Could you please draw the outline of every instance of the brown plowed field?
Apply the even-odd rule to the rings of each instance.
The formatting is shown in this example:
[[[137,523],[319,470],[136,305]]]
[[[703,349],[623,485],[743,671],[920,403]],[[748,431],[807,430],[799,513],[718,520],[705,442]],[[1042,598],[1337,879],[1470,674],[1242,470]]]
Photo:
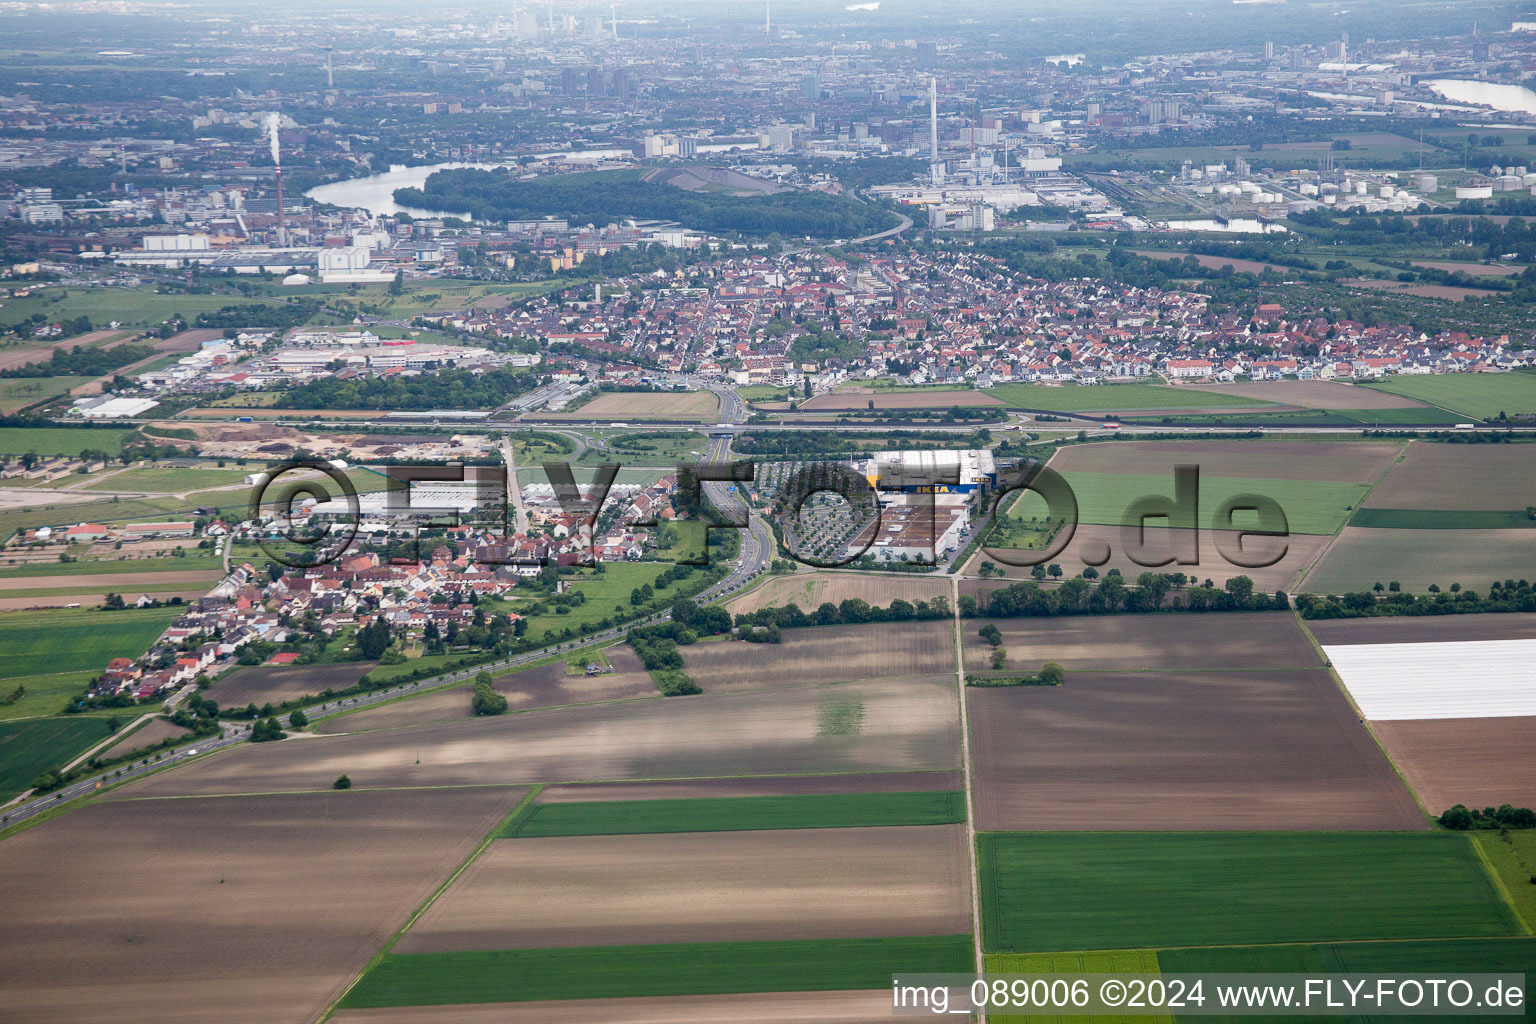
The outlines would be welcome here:
[[[11,577],[0,578],[0,594],[10,591],[24,591],[41,588],[86,587],[102,587],[104,592],[115,592],[126,595],[132,594],[134,588],[152,584],[201,583],[206,582],[211,585],[222,577],[222,572],[215,570],[150,571]]]
[[[1325,670],[1105,675],[1070,672],[1063,686],[971,689],[967,692],[975,761],[976,827],[985,830],[1384,830],[1425,828],[1417,806]]]
[[[1364,503],[1362,507],[1454,510],[1519,510],[1536,503],[1536,446],[1442,444],[1414,441],[1409,444],[1402,462],[1396,464]]]
[[[451,791],[295,795],[205,800],[96,802],[0,842],[0,900],[6,911],[0,938],[0,979],[7,1024],[149,1021],[164,1023],[314,1021],[399,927],[513,806],[523,790],[481,788]]]
[[[1321,535],[1293,534],[1285,540],[1284,555],[1273,565],[1261,568],[1246,568],[1232,565],[1223,558],[1216,547],[1213,531],[1203,530],[1200,536],[1200,564],[1195,566],[1170,565],[1151,568],[1136,564],[1125,554],[1119,525],[1080,524],[1066,548],[1049,561],[1061,565],[1067,576],[1077,575],[1085,566],[1084,555],[1096,546],[1108,545],[1112,557],[1098,568],[1101,574],[1117,568],[1130,584],[1143,572],[1184,572],[1201,580],[1209,578],[1221,587],[1229,577],[1245,575],[1252,579],[1256,590],[1268,593],[1278,589],[1291,592],[1299,574],[1312,564],[1330,538]],[[981,561],[990,560],[1010,581],[1030,578],[1030,567],[1008,565],[979,549],[965,568],[968,573],[978,573]],[[1182,550],[1182,539],[1175,543],[1167,527],[1148,525],[1146,532],[1147,545],[1158,550]],[[1277,552],[1279,541],[1257,536],[1243,540],[1243,551],[1252,553]],[[971,581],[965,581],[961,589],[968,593]]]
[[[963,775],[959,772],[931,771],[927,772],[892,772],[871,774],[706,779],[679,781],[579,784],[550,786],[541,790],[537,803],[567,803],[664,799],[688,799],[790,795],[937,791],[951,791],[964,789]]]
[[[1306,626],[1321,645],[1340,645],[1536,639],[1536,613],[1487,613],[1479,614],[1436,616],[1382,617],[1307,621]]]
[[[1074,445],[1059,449],[1049,463],[1050,468],[1069,477],[1074,472],[1168,475],[1170,481],[1176,464],[1198,464],[1202,476],[1373,483],[1390,465],[1402,446],[1394,443],[1357,442],[1201,441],[1127,441]]]
[[[694,677],[707,693],[897,676],[954,672],[953,627],[949,619],[910,622],[800,628],[782,631],[780,644],[750,644],[743,641],[723,641],[697,644],[682,648],[686,673]]]
[[[962,633],[968,671],[987,671],[990,646],[977,632],[988,620],[1000,629],[1010,665],[1032,671],[1048,660],[1059,662],[1070,671],[1117,672],[1321,668],[1320,658],[1291,613],[1235,613],[1131,615],[965,620]]]
[[[801,409],[807,411],[842,411],[867,409],[872,401],[876,410],[963,407],[1001,407],[1003,403],[990,395],[968,390],[939,391],[904,390],[903,391],[861,392],[842,391],[818,395],[800,404]],[[782,403],[784,408],[788,409],[788,403]]]
[[[1377,736],[1430,813],[1437,815],[1458,803],[1477,808],[1510,804],[1519,807],[1536,806],[1536,717],[1489,718],[1392,721],[1372,723]]]
[[[536,415],[542,419],[593,420],[611,417],[617,419],[712,419],[718,414],[719,400],[713,393],[706,391],[686,392],[609,392],[601,394],[578,408],[569,411],[552,413],[541,411]]]
[[[339,664],[292,666],[252,666],[238,668],[221,679],[205,692],[204,696],[218,703],[221,708],[239,708],[253,702],[259,707],[267,703],[279,704],[284,701],[318,695],[325,689],[341,690],[353,685],[374,666],[374,662],[349,662]]]
[[[135,731],[125,736],[99,755],[104,758],[116,756],[139,748],[156,744],[165,739],[186,736],[188,730],[162,719],[157,718]]]
[[[515,710],[660,696],[654,681],[628,646],[609,648],[606,653],[615,672],[588,677],[567,675],[564,660],[495,678],[493,688],[508,698],[509,709]],[[331,719],[315,726],[316,733],[331,734],[367,731],[467,720],[473,717],[471,710],[472,683],[385,704],[379,707]]]
[[[1217,394],[1242,397],[1311,409],[1336,410],[1427,408],[1423,403],[1410,398],[1342,382],[1341,381],[1267,381],[1225,384],[1197,384],[1188,386],[1201,391]]]
[[[959,734],[952,675],[897,679],[545,710],[450,724],[240,746],[119,790],[126,797],[324,790],[343,772],[359,788],[560,782],[959,769]]]
[[[970,928],[969,878],[963,825],[917,826],[512,839],[496,840],[406,932],[393,952],[408,953],[685,942],[721,942],[957,934]]]
[[[8,611],[41,608],[57,608],[77,604],[84,608],[103,605],[108,592],[84,594],[20,597],[0,597],[0,610]],[[208,587],[182,591],[155,591],[150,596],[163,602],[177,596],[187,601],[206,595]],[[132,601],[134,594],[125,595]],[[118,591],[119,596],[125,596]]]
[[[824,602],[839,604],[845,599],[860,598],[877,607],[887,607],[893,600],[902,599],[914,604],[937,597],[949,598],[949,583],[943,579],[918,576],[876,575],[860,572],[798,572],[794,575],[771,578],[763,585],[726,603],[725,607],[734,615],[772,606],[783,606],[793,602],[806,612],[812,612]]]
[[[591,1024],[592,1020],[613,1024],[808,1024],[890,1024],[890,991],[849,991],[761,993],[434,1006],[344,1010],[333,1018],[341,1024]]]

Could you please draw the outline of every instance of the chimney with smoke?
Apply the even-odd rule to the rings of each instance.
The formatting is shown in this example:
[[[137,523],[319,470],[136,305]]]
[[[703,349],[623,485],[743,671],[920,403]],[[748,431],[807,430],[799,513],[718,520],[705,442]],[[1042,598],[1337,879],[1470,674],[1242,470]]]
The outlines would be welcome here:
[[[265,121],[269,142],[270,151],[276,170],[277,204],[277,215],[278,219],[277,238],[279,246],[287,246],[284,207],[284,200],[279,141],[280,115],[276,112],[271,112]]]

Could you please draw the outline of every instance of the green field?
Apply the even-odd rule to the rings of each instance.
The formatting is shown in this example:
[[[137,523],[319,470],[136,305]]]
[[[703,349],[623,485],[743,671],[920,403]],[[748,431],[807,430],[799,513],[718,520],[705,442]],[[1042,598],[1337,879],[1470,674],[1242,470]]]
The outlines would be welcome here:
[[[654,800],[540,804],[499,834],[503,838],[777,829],[946,824],[965,821],[963,793],[956,791],[883,793]]]
[[[1526,975],[1526,1004],[1536,992],[1536,938],[1471,938],[1458,940],[1344,943],[1160,950],[1158,958],[1162,974],[1195,973],[1398,974],[1441,977],[1454,973],[1509,973]],[[1345,1017],[1295,1017],[1224,1016],[1208,1014],[1181,1016],[1180,1021],[1249,1024],[1262,1020],[1303,1020],[1342,1021]],[[1392,1021],[1421,1021],[1428,1018],[1372,1014],[1365,1018],[1376,1024]]]
[[[1189,945],[1509,935],[1523,932],[1517,916],[1501,897],[1467,836],[1444,833],[983,833],[978,840],[985,946],[997,952],[1144,948]]]
[[[794,396],[790,388],[763,384],[738,387],[734,389],[737,395],[744,401],[749,402],[772,401],[781,401]]]
[[[601,574],[591,569],[582,569],[575,576],[563,577],[569,587],[584,594],[584,603],[571,609],[567,614],[557,614],[547,605],[544,613],[528,616],[527,639],[536,642],[548,632],[569,626],[574,628],[619,614],[627,618],[637,610],[630,603],[631,591],[643,584],[654,584],[657,577],[672,567],[667,562],[605,562]],[[668,604],[696,579],[701,578],[696,576],[658,592],[658,599]],[[531,599],[518,599],[508,602],[495,601],[486,606],[488,612],[505,610],[497,606],[505,603],[511,610],[521,613],[531,605]]]
[[[1071,975],[1097,973],[1150,977],[1160,974],[1157,951],[1153,950],[1112,950],[1062,953],[987,954],[984,960],[987,974],[1054,975]],[[1172,1020],[1168,1015],[1081,1015],[1065,1018],[1056,1015],[988,1013],[988,1021],[998,1024],[1029,1024],[1070,1020],[1098,1024],[1153,1024]]]
[[[70,700],[85,691],[91,678],[100,672],[69,672],[7,678],[0,682],[0,697],[8,696],[18,687],[24,688],[24,695],[13,704],[0,706],[0,722],[59,715]],[[132,710],[119,709],[116,713],[120,717],[133,714]]]
[[[1258,411],[1274,404],[1241,396],[1218,394],[1186,388],[1139,383],[1087,386],[1071,385],[1053,386],[1010,383],[995,386],[985,393],[1002,401],[1010,408],[1034,409],[1054,412],[1117,411],[1199,408],[1231,408],[1251,406]]]
[[[77,671],[101,672],[113,657],[140,657],[180,610],[165,607],[106,612],[92,609],[62,609],[0,613],[0,679]]]
[[[1536,882],[1531,881],[1536,878],[1536,831],[1504,830],[1499,832],[1474,832],[1472,836],[1505,888],[1515,908],[1531,931],[1536,931]]]
[[[1502,412],[1511,416],[1536,413],[1536,374],[1515,373],[1468,373],[1425,375],[1399,375],[1368,382],[1366,386],[1415,399],[1450,410],[1470,418],[1483,420],[1496,419]]]
[[[1138,415],[1125,417],[1124,422],[1144,425],[1159,424],[1165,421],[1172,423],[1213,426],[1259,423],[1268,426],[1286,427],[1309,426],[1451,426],[1463,418],[1458,414],[1435,408],[1424,407],[1403,409],[1313,410],[1282,412],[1268,412],[1262,407],[1247,413],[1191,414],[1174,416]]]
[[[55,562],[8,565],[0,569],[0,578],[65,577],[85,577],[104,574],[125,574],[144,575],[146,583],[155,583],[153,576],[158,573],[203,570],[221,570],[222,559],[206,549],[191,548],[191,553],[183,557],[170,556],[149,558],[119,557],[123,552],[107,552],[113,557],[98,559],[83,559],[67,563]],[[88,578],[75,582],[63,582],[60,586],[83,587],[91,584]],[[171,589],[185,589],[191,585],[184,584]],[[10,596],[24,596],[18,592]],[[131,589],[142,591],[142,586]]]
[[[33,450],[42,455],[77,455],[84,449],[96,449],[116,453],[121,450],[123,440],[135,431],[127,428],[43,427],[0,427],[0,453],[20,455]]]
[[[1370,490],[1367,484],[1266,478],[1233,478],[1201,475],[1199,482],[1199,524],[1202,529],[1215,528],[1212,522],[1221,503],[1232,497],[1255,494],[1273,499],[1284,510],[1291,532],[1305,534],[1332,534],[1343,525],[1352,508],[1358,507]],[[1080,524],[1118,525],[1133,502],[1142,496],[1157,495],[1173,497],[1173,478],[1167,475],[1072,472],[1062,474],[1077,497]],[[1010,519],[1027,521],[1030,516],[1046,516],[1046,503],[1036,494],[1030,491],[1009,512]],[[1238,528],[1256,527],[1257,517],[1236,516]]]
[[[894,972],[960,972],[974,969],[970,935],[949,936],[644,945],[385,955],[338,1004],[343,1008],[481,1003],[588,998],[649,997],[740,992],[886,989]]]
[[[0,378],[0,414],[11,414],[23,408],[64,394],[71,389],[96,378],[80,376],[54,376],[56,377]]]
[[[1350,520],[1351,526],[1392,529],[1525,529],[1536,528],[1536,520],[1524,511],[1465,511],[1377,508],[1363,508],[1358,510]]]
[[[148,466],[132,468],[93,480],[85,486],[84,490],[138,491],[166,493],[183,493],[238,484],[249,474],[260,471],[260,467],[248,468],[218,468],[210,464],[208,468],[176,466]]]
[[[72,715],[66,718],[46,718],[23,721],[0,722],[0,801],[7,800],[26,789],[36,777],[46,771],[60,766],[109,734],[105,719]]]
[[[115,320],[131,328],[157,326],[174,315],[181,314],[191,322],[201,313],[216,311],[227,305],[282,305],[281,300],[244,297],[238,294],[157,294],[150,286],[132,289],[116,288],[69,289],[49,288],[36,291],[29,297],[8,301],[0,311],[0,326],[10,326],[40,312],[53,321],[87,315],[94,323],[103,325]]]
[[[12,508],[0,513],[0,540],[7,538],[14,532],[44,526],[70,525],[81,522],[112,523],[155,519],[170,513],[189,510],[194,506],[170,497],[129,498],[81,503],[58,502],[54,504]],[[41,493],[38,498],[46,500]]]

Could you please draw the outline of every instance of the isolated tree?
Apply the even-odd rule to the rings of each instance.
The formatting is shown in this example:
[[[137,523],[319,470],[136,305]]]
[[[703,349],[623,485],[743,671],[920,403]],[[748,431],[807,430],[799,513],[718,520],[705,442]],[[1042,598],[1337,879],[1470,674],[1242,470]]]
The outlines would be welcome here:
[[[1043,685],[1061,685],[1065,678],[1065,671],[1063,666],[1056,662],[1046,662],[1037,676],[1038,681]]]
[[[989,623],[978,629],[978,635],[989,643],[994,648],[1001,646],[1002,640],[1002,634],[995,624]]]
[[[1054,579],[1060,579],[1063,575],[1063,570],[1059,563],[1052,563],[1047,570],[1048,574]]]
[[[990,665],[993,670],[1001,670],[1006,666],[1007,658],[1007,652],[1005,648],[997,647],[991,652],[990,659]]]
[[[307,717],[301,709],[295,709],[289,716],[289,723],[291,727],[297,729],[305,727],[308,723]]]
[[[352,784],[348,775],[342,774],[337,778],[333,784],[333,789],[340,790],[345,790],[350,788]]]

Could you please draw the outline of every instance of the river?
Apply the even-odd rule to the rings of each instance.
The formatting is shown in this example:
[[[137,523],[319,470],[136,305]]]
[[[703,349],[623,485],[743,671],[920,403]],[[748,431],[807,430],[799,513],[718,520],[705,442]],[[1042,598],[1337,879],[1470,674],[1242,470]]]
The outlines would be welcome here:
[[[421,189],[432,172],[440,170],[465,168],[480,169],[493,169],[503,164],[451,162],[418,166],[392,165],[388,172],[317,186],[304,194],[312,200],[351,209],[364,209],[377,216],[403,212],[427,216],[453,216],[468,220],[472,219],[466,212],[414,209],[401,206],[394,201],[393,194],[396,189],[412,187]],[[571,150],[531,154],[534,160],[565,159],[575,161],[598,161],[630,158],[633,154],[629,149],[610,148],[606,149]],[[740,148],[756,149],[755,144],[735,143],[710,143],[698,146],[699,153],[718,153]]]
[[[1536,92],[1523,86],[1487,82],[1446,79],[1427,80],[1423,83],[1438,94],[1456,102],[1488,107],[1502,111],[1536,115]]]

